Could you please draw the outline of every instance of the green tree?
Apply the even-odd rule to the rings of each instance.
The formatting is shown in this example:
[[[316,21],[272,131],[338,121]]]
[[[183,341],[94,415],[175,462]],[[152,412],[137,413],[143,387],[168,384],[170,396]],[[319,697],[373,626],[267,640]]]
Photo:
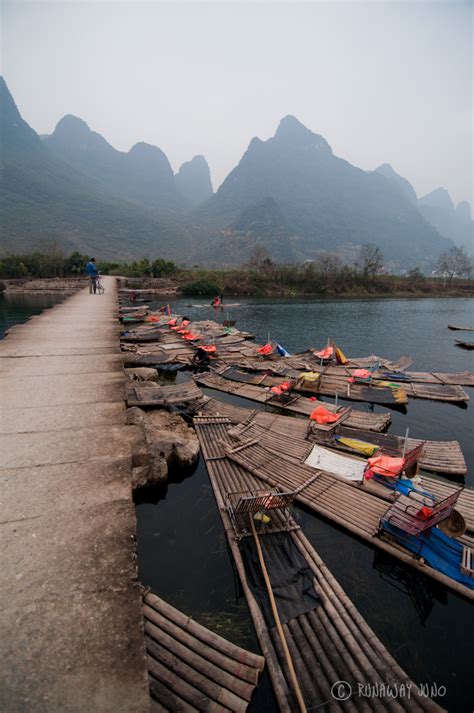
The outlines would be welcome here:
[[[177,272],[177,267],[175,263],[171,260],[167,261],[162,258],[156,258],[153,262],[151,266],[153,277],[159,277],[168,276],[173,274]]]
[[[0,276],[6,278],[14,279],[28,276],[28,270],[22,259],[22,256],[16,255],[7,255],[0,261]]]
[[[79,276],[83,275],[85,270],[85,266],[89,260],[89,256],[81,253],[77,251],[75,251],[68,256],[64,262],[64,274],[68,275]]]

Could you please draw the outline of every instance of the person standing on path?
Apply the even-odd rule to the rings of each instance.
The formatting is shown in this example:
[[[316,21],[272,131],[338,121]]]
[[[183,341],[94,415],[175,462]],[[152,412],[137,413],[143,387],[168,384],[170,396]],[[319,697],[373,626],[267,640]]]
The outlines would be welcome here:
[[[94,257],[91,257],[89,261],[86,266],[86,273],[90,279],[89,289],[89,293],[92,294],[92,293],[96,294],[98,273]]]

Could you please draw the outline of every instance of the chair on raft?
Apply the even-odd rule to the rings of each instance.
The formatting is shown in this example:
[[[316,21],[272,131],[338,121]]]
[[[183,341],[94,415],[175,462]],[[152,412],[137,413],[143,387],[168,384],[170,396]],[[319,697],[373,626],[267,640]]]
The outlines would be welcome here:
[[[407,495],[400,495],[396,501],[389,507],[380,520],[378,532],[387,531],[392,532],[396,538],[403,541],[404,536],[416,536],[427,534],[436,525],[450,518],[463,488],[459,488],[444,499],[437,501],[434,495],[421,495],[415,491]],[[391,528],[396,528],[395,532]]]
[[[271,395],[268,401],[275,401],[282,404],[288,404],[299,396],[293,392],[294,387],[298,384],[298,379],[288,379],[277,385],[270,388]]]
[[[311,435],[316,431],[322,431],[334,433],[338,427],[351,415],[351,407],[341,407],[335,412],[329,411],[324,403],[319,403],[309,416],[308,424],[305,436],[305,440],[311,440]]]
[[[373,479],[392,489],[396,489],[397,482],[403,477],[411,479],[418,474],[419,461],[422,455],[425,442],[423,442],[404,455],[398,456],[394,451],[387,448],[380,448],[373,456],[369,458],[364,473],[364,479]]]

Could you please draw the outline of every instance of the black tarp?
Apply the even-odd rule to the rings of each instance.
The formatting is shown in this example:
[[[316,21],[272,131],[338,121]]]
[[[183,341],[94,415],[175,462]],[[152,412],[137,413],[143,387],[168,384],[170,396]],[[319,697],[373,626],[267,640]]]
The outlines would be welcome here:
[[[313,585],[314,576],[310,567],[305,559],[291,539],[290,535],[285,532],[279,532],[259,536],[265,562],[280,617],[282,624],[314,608],[319,601]],[[248,583],[261,608],[268,626],[272,628],[275,624],[265,583],[258,556],[256,545],[252,536],[241,539],[240,547],[247,575]]]

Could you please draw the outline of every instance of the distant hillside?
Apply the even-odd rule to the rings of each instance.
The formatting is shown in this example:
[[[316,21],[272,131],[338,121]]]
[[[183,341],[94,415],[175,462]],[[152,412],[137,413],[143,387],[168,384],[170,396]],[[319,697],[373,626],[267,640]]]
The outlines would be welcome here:
[[[455,207],[450,195],[446,189],[441,187],[418,199],[418,203],[419,209],[423,216],[443,235],[451,239],[460,247],[465,247],[469,254],[474,254],[474,223],[471,218],[471,212],[469,203],[465,201],[461,202]]]
[[[178,172],[175,176],[175,184],[177,189],[191,207],[195,207],[211,197],[213,193],[209,167],[204,156],[198,155],[191,160],[182,164]]]
[[[2,250],[25,251],[40,247],[44,241],[56,241],[68,251],[72,250],[93,253],[102,259],[126,259],[135,258],[147,253],[154,256],[175,257],[183,250],[188,250],[188,240],[184,230],[173,221],[101,191],[88,177],[57,157],[22,118],[4,81],[0,77],[0,113],[1,121],[0,136],[3,172],[0,199],[2,215]]]
[[[161,149],[145,143],[136,143],[128,153],[117,151],[99,134],[91,130],[84,121],[69,114],[59,121],[53,134],[43,139],[45,143],[57,156],[94,181],[94,185],[103,191],[150,208],[180,212],[191,205],[176,187],[173,173],[169,161]]]
[[[453,244],[442,236],[422,217],[417,207],[402,191],[383,175],[364,171],[335,156],[326,140],[306,128],[295,117],[289,116],[281,121],[274,137],[264,142],[257,138],[253,139],[237,167],[232,171],[214,196],[192,213],[194,219],[221,235],[220,248],[224,255],[228,238],[236,232],[233,226],[243,211],[260,204],[268,198],[273,200],[284,218],[288,233],[297,243],[299,256],[312,260],[320,250],[344,250],[351,246],[372,242],[380,246],[387,259],[402,265],[421,265],[432,264],[441,252]],[[280,242],[273,253],[274,259],[282,259],[282,251],[287,252],[287,246]],[[266,245],[267,237],[262,234],[261,239]]]

